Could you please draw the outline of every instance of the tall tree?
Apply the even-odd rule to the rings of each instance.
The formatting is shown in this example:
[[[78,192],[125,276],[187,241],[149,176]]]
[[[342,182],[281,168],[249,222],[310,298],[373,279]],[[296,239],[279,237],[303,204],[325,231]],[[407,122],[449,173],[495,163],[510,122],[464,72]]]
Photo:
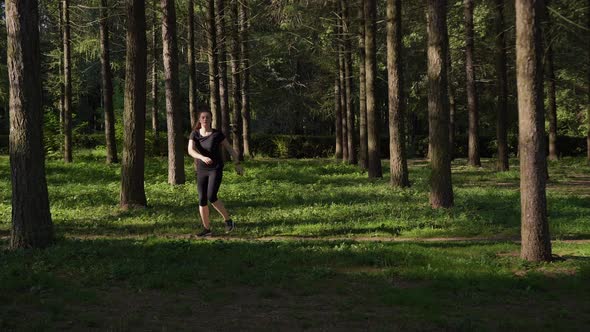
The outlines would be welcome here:
[[[378,116],[375,101],[375,87],[377,71],[376,66],[376,13],[377,11],[376,0],[364,0],[365,24],[365,49],[366,93],[367,132],[368,152],[368,178],[378,178],[382,177],[382,170],[379,151],[379,138],[377,120]]]
[[[474,36],[473,13],[473,0],[464,0],[464,10],[466,42],[465,57],[466,85],[468,116],[468,122],[469,126],[468,133],[468,164],[477,167],[481,166],[479,148],[479,114],[478,105],[474,61]]]
[[[517,87],[519,118],[519,142],[521,211],[521,258],[530,261],[549,261],[551,257],[551,246],[547,216],[546,195],[546,157],[544,147],[543,76],[541,22],[543,1],[534,0],[516,0],[516,57]]]
[[[152,7],[152,46],[151,89],[152,107],[151,114],[152,126],[152,130],[154,137],[154,147],[158,148],[159,134],[158,102],[158,70],[157,66],[158,62],[158,42],[157,33],[158,29],[157,24],[157,0],[153,0]]]
[[[500,171],[508,171],[509,167],[508,150],[508,143],[507,130],[508,126],[507,111],[507,101],[508,97],[507,80],[506,49],[504,15],[504,0],[495,0],[495,28],[496,36],[495,40],[496,68],[498,101],[497,108],[497,132],[498,152],[497,169]]]
[[[335,79],[334,88],[334,96],[335,128],[336,141],[335,152],[335,158],[338,159],[342,158],[343,152],[342,129],[342,112],[340,80],[339,75],[340,71],[338,69],[338,74]],[[339,68],[339,60],[337,63],[337,68]]]
[[[230,120],[229,111],[228,89],[227,70],[226,32],[225,31],[226,24],[225,13],[225,4],[224,0],[215,0],[215,4],[217,12],[217,18],[216,23],[218,56],[219,58],[218,62],[219,70],[218,74],[219,84],[220,104],[219,104],[221,116],[221,130],[228,139],[231,139],[231,135],[229,127]]]
[[[587,92],[588,96],[587,113],[587,119],[586,119],[588,127],[587,136],[587,161],[590,166],[590,41],[587,37],[588,46],[587,44],[588,53],[587,55],[588,67],[588,71]],[[587,14],[586,12],[587,20],[587,29],[590,30],[590,0],[587,0]]]
[[[250,79],[249,42],[248,37],[249,23],[248,4],[248,0],[241,0],[240,3],[239,38],[241,42],[240,49],[242,80],[241,88],[242,94],[241,111],[243,123],[242,131],[243,139],[243,149],[244,156],[251,157],[252,155],[250,149],[250,104],[249,97],[250,91],[249,89]]]
[[[446,12],[447,0],[427,0],[427,4],[428,64],[428,103],[429,125],[429,140],[431,147],[430,156],[431,162],[430,189],[430,203],[433,208],[447,208],[453,206],[454,197],[453,193],[448,142],[449,132],[449,108],[447,92],[447,58],[448,46],[445,34],[447,27]]]
[[[455,146],[455,129],[456,107],[455,88],[453,84],[452,73],[453,75],[451,53],[449,49],[447,59],[448,94],[449,104],[449,156],[452,161],[454,159],[455,151],[454,144]],[[448,32],[447,34],[447,41],[448,39]]]
[[[39,43],[39,23],[38,4],[36,0],[8,0],[6,4],[7,54],[7,63],[9,86],[10,133],[9,138],[12,190],[12,223],[10,248],[39,248],[49,246],[53,240],[53,228],[50,212],[46,179],[42,133],[42,94],[40,64],[41,58]]]
[[[550,4],[550,0],[544,0],[545,3],[544,8],[546,46],[545,67],[547,79],[548,107],[547,112],[549,123],[549,160],[558,160],[557,141],[557,118],[556,95],[556,80],[554,68],[553,51],[553,42],[549,37],[551,33],[551,20],[548,8]]]
[[[145,127],[146,93],[147,59],[145,51],[147,47],[146,32],[145,1],[141,0],[125,0],[127,22],[126,45],[125,89],[124,100],[124,141],[121,177],[120,205],[124,209],[143,207],[147,205],[144,186],[145,152]]]
[[[72,162],[72,92],[71,69],[71,59],[70,36],[70,29],[69,0],[63,0],[62,5],[62,11],[64,27],[63,28],[63,46],[64,54],[63,52],[64,62],[64,120],[63,127],[64,139],[64,161],[68,163]]]
[[[349,158],[348,142],[347,111],[347,106],[346,102],[347,98],[346,89],[346,85],[345,81],[346,79],[345,68],[344,47],[342,41],[342,21],[340,18],[339,29],[338,63],[339,81],[340,100],[341,120],[341,127],[342,155],[342,161],[347,162]]]
[[[348,1],[344,0],[340,0],[342,11],[342,32],[344,52],[344,63],[345,87],[346,97],[345,101],[346,105],[346,136],[348,157],[346,161],[350,164],[357,164],[357,156],[355,152],[354,135],[354,114],[352,102],[352,55],[351,36],[350,27],[349,8]]]
[[[367,170],[368,166],[367,143],[366,109],[366,78],[365,55],[365,34],[364,5],[361,0],[358,10],[359,38],[358,42],[359,68],[359,157],[358,155],[359,163],[359,167],[363,170]]]
[[[173,184],[182,184],[185,182],[184,161],[184,148],[182,132],[182,117],[180,105],[180,91],[179,84],[177,38],[175,0],[161,0],[162,14],[162,29],[163,51],[164,73],[165,79],[166,101],[167,127],[168,153],[168,183]]]
[[[106,163],[118,163],[115,135],[115,122],[113,106],[113,94],[112,77],[110,59],[109,37],[108,20],[108,5],[107,0],[101,0],[100,19],[101,60],[102,92],[104,115],[104,124],[106,147]]]
[[[188,74],[189,94],[189,111],[191,124],[191,128],[195,125],[198,120],[197,101],[197,76],[195,62],[195,44],[194,31],[195,27],[194,20],[194,0],[188,0],[188,39],[187,60],[189,75]]]
[[[389,126],[390,141],[389,145],[390,151],[390,175],[391,173],[390,185],[397,187],[405,187],[409,186],[407,162],[405,153],[404,124],[404,110],[405,112],[403,93],[402,56],[401,57],[402,43],[401,18],[401,0],[387,0],[387,6],[386,10],[387,20],[387,54],[388,88]]]
[[[240,91],[241,87],[239,47],[240,43],[238,32],[239,20],[239,7],[238,0],[231,0],[230,7],[231,18],[230,31],[231,40],[230,47],[231,71],[232,76],[231,85],[231,96],[232,115],[231,128],[233,149],[238,152],[238,156],[240,160],[243,160],[243,138],[241,134],[242,130],[241,105],[241,100]]]
[[[63,135],[64,125],[64,119],[65,97],[64,70],[64,42],[59,43],[59,52],[60,56],[59,71],[59,81],[60,93],[59,112],[60,130],[59,128],[60,135]],[[59,21],[59,32],[60,38],[63,38],[64,33],[63,12],[63,7],[60,2],[58,5]]]
[[[208,49],[207,51],[208,55],[209,81],[209,106],[212,113],[212,126],[217,129],[221,124],[221,117],[219,105],[220,103],[219,86],[219,82],[217,78],[218,74],[218,67],[216,21],[215,0],[208,0],[206,11],[207,31]]]

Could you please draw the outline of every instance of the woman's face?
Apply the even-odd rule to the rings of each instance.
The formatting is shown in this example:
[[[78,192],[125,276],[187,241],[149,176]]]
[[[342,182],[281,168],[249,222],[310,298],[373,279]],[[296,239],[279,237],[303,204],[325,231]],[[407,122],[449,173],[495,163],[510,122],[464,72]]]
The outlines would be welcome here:
[[[211,114],[208,112],[201,112],[199,116],[199,121],[202,127],[206,128],[210,128],[211,124]]]

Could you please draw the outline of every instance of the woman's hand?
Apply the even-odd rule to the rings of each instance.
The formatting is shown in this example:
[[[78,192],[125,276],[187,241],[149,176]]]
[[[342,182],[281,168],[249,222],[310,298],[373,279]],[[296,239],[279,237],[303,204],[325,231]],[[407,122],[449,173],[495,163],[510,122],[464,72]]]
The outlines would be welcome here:
[[[214,162],[213,161],[211,158],[204,156],[201,159],[200,157],[201,161],[203,161],[206,165],[210,165]]]
[[[236,173],[241,176],[244,174],[244,170],[242,166],[240,165],[242,164],[236,164],[235,167]]]

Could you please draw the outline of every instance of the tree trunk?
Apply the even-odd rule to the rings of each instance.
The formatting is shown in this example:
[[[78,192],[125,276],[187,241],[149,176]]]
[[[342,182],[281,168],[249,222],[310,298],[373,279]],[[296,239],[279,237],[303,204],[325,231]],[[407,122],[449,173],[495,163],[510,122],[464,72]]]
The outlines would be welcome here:
[[[219,105],[220,103],[219,86],[219,82],[217,78],[218,74],[218,66],[216,28],[215,0],[208,0],[208,5],[206,14],[207,26],[208,52],[209,84],[209,104],[212,115],[212,126],[217,129],[221,123],[221,117]]]
[[[335,158],[338,160],[342,158],[342,144],[343,146],[342,137],[342,121],[341,102],[340,79],[336,76],[334,86],[334,96],[335,126],[335,133],[336,139],[335,154]]]
[[[53,227],[50,212],[46,179],[42,132],[43,114],[42,110],[41,59],[39,36],[39,22],[38,5],[36,0],[11,0],[6,3],[7,53],[7,66],[9,83],[10,127],[9,142],[12,190],[12,223],[10,245],[10,249],[25,248],[43,248],[53,243]]]
[[[455,140],[455,120],[456,108],[455,91],[453,83],[452,74],[452,60],[450,47],[447,53],[447,80],[448,84],[447,91],[448,89],[449,109],[449,157],[451,161],[454,159],[455,149],[454,150]],[[445,32],[445,36],[446,44],[449,45],[449,41],[448,26]]]
[[[548,9],[550,0],[545,0],[544,10],[545,12],[545,31],[547,31],[546,40],[547,41],[546,60],[547,89],[548,97],[548,108],[547,112],[549,123],[549,159],[553,161],[558,160],[557,141],[557,121],[556,98],[556,79],[554,70],[553,51],[551,39],[549,38],[549,33],[551,30],[551,24],[550,13]]]
[[[516,59],[519,124],[520,176],[521,206],[521,258],[530,261],[551,261],[551,247],[547,217],[546,194],[546,157],[544,149],[543,74],[540,21],[542,13],[542,1],[528,0],[517,0],[515,5],[516,11]]]
[[[389,144],[390,152],[390,184],[394,187],[408,187],[409,185],[407,162],[405,153],[404,126],[404,110],[405,112],[403,93],[402,59],[401,54],[402,47],[401,14],[401,0],[387,0],[387,6],[386,10],[387,20],[386,26],[387,32],[387,56],[388,90],[389,128],[390,140]]]
[[[219,61],[218,60],[219,72],[219,88],[220,98],[221,130],[228,140],[231,140],[231,135],[229,126],[230,122],[229,110],[227,70],[227,55],[225,39],[226,41],[225,24],[226,26],[225,14],[225,4],[224,0],[216,0],[217,18],[217,42]]]
[[[240,0],[240,14],[239,31],[241,44],[240,47],[242,79],[242,101],[241,105],[242,109],[241,113],[243,122],[242,132],[243,136],[243,152],[245,157],[252,157],[250,149],[250,120],[249,85],[250,77],[249,48],[248,31],[249,27],[248,4],[248,0]]]
[[[100,13],[101,17],[100,24],[101,56],[101,65],[102,87],[104,115],[104,124],[106,147],[106,162],[109,164],[118,162],[115,134],[115,122],[113,106],[113,95],[112,76],[110,64],[109,32],[108,27],[108,5],[107,0],[101,0],[101,9]]]
[[[145,2],[141,0],[126,0],[127,22],[126,45],[126,63],[124,109],[124,143],[122,163],[120,205],[122,209],[141,208],[147,205],[144,187],[145,139],[146,84],[147,68],[147,57],[145,51],[147,47],[146,34]]]
[[[198,111],[197,88],[197,76],[195,62],[195,50],[194,31],[195,27],[194,22],[194,0],[188,0],[188,39],[187,60],[189,75],[188,74],[189,96],[189,109],[191,128],[194,127],[198,120]]]
[[[468,117],[469,128],[468,131],[468,163],[470,166],[481,167],[479,148],[479,122],[478,105],[474,61],[474,36],[473,13],[473,0],[464,0],[464,13],[465,23],[466,45],[465,56],[466,86]]]
[[[63,16],[64,28],[63,32],[64,62],[64,126],[63,130],[64,134],[64,161],[68,163],[72,162],[72,93],[71,70],[70,30],[69,7],[69,0],[63,0],[62,4],[63,6],[62,12]]]
[[[587,162],[590,166],[590,41],[588,41],[587,49],[588,49],[587,59],[588,63],[588,78],[587,85],[588,89],[587,94],[588,94],[587,115],[587,123],[588,127],[587,136]],[[586,12],[587,20],[587,27],[590,31],[590,0],[588,0],[587,3],[587,14]]]
[[[453,193],[448,142],[449,132],[449,112],[447,78],[447,56],[448,48],[447,41],[444,35],[447,28],[446,17],[447,0],[427,0],[428,66],[428,79],[429,83],[428,98],[429,126],[429,140],[431,148],[430,155],[432,170],[430,180],[430,203],[433,208],[448,208],[453,206],[454,197]]]
[[[341,0],[342,15],[342,19],[344,55],[344,68],[346,99],[345,101],[346,105],[346,135],[348,156],[347,161],[350,164],[357,164],[357,157],[355,152],[354,135],[354,114],[352,102],[352,50],[350,34],[350,24],[348,2],[349,1]]]
[[[367,132],[368,152],[368,178],[382,178],[382,169],[380,159],[378,126],[377,121],[378,117],[375,100],[375,88],[377,71],[376,64],[376,14],[377,10],[376,5],[376,0],[364,0],[365,22],[365,53],[366,87]]]
[[[239,14],[238,5],[239,7],[238,0],[231,0],[230,6],[231,16],[231,28],[230,32],[231,38],[230,50],[231,66],[232,79],[231,82],[231,96],[232,115],[231,128],[233,148],[238,154],[240,160],[244,160],[243,151],[243,138],[241,134],[242,130],[241,105],[240,91],[241,87],[240,76],[240,64],[239,49],[240,41],[238,35]]]
[[[168,183],[174,185],[185,184],[184,157],[184,148],[182,132],[182,117],[180,105],[180,94],[178,64],[177,35],[176,22],[175,0],[161,0],[162,14],[162,29],[163,53],[166,99],[167,129],[168,153]]]
[[[365,52],[365,31],[364,4],[361,2],[358,9],[359,38],[358,42],[359,66],[359,141],[359,167],[363,170],[367,170],[368,166],[367,143],[366,107],[366,83]]]
[[[151,82],[152,108],[151,115],[152,125],[152,129],[154,137],[154,141],[153,143],[156,151],[159,151],[159,135],[158,100],[158,82],[157,73],[158,55],[157,30],[158,32],[156,15],[157,11],[157,0],[153,0],[152,33],[152,44],[153,48],[152,51],[152,78]]]
[[[59,84],[60,90],[59,115],[59,121],[60,127],[59,129],[60,135],[64,135],[64,123],[65,95],[64,72],[64,44],[63,41],[60,45],[60,53],[59,74],[60,80]],[[60,2],[58,6],[59,10],[59,32],[60,38],[63,38],[64,33],[63,12],[63,7]]]
[[[507,128],[508,128],[507,109],[507,102],[508,94],[507,85],[506,52],[504,13],[504,0],[495,0],[496,4],[495,8],[496,12],[495,25],[496,38],[495,42],[496,54],[496,64],[497,86],[498,99],[497,112],[497,131],[498,153],[497,167],[499,171],[509,171],[508,145]]]
[[[340,101],[341,117],[341,127],[342,155],[342,161],[347,162],[349,157],[348,156],[348,150],[347,117],[347,107],[346,100],[347,100],[345,79],[346,79],[345,75],[344,62],[344,48],[341,43],[342,34],[340,32],[340,41],[338,49],[339,67],[338,65],[339,75]]]

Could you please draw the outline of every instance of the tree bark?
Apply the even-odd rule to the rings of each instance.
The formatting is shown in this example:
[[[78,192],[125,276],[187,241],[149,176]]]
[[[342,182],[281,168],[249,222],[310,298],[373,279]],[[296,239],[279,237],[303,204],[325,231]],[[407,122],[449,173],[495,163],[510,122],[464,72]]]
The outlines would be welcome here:
[[[456,106],[455,91],[453,83],[452,74],[452,60],[450,46],[447,52],[447,80],[448,84],[447,91],[448,89],[449,109],[449,157],[451,161],[454,159],[455,149],[454,150],[455,140],[455,122]],[[449,39],[448,26],[445,32],[445,36],[446,44],[449,45]]]
[[[365,24],[364,5],[361,0],[358,10],[359,34],[358,44],[359,64],[359,158],[359,167],[363,170],[368,170],[367,137],[366,110],[366,85],[365,50]]]
[[[126,42],[126,63],[124,109],[124,145],[122,163],[120,205],[123,209],[141,208],[147,205],[144,186],[145,152],[145,127],[146,93],[147,59],[145,51],[147,47],[146,32],[145,1],[140,0],[126,0],[127,25]]]
[[[209,84],[209,105],[212,116],[212,126],[217,129],[221,124],[221,117],[219,105],[220,103],[218,72],[217,40],[215,1],[213,0],[208,0],[208,5],[206,14],[207,26],[208,52]]]
[[[242,123],[241,110],[241,100],[240,91],[241,87],[239,46],[240,42],[238,33],[239,19],[239,7],[238,0],[231,0],[230,6],[231,18],[230,32],[231,38],[230,50],[231,68],[232,77],[231,84],[231,96],[232,115],[231,128],[233,148],[238,154],[240,160],[244,160],[243,151]]]
[[[344,68],[346,99],[346,135],[348,156],[347,161],[350,164],[357,164],[357,156],[355,152],[354,131],[354,114],[352,102],[352,52],[350,28],[349,10],[348,1],[340,0],[342,11],[342,26],[343,30],[342,32],[344,51]]]
[[[447,41],[444,35],[447,28],[446,17],[447,0],[427,0],[428,66],[428,79],[429,83],[428,100],[429,124],[429,139],[431,147],[430,156],[432,166],[430,181],[430,203],[433,208],[448,208],[453,206],[454,197],[453,193],[448,142],[449,132],[449,112],[447,78],[447,56],[448,48]]]
[[[153,0],[152,33],[152,68],[151,76],[152,74],[151,85],[152,107],[151,114],[152,126],[152,130],[154,137],[154,141],[153,143],[156,151],[160,150],[159,149],[159,129],[158,106],[158,82],[157,73],[158,55],[157,30],[158,32],[156,15],[157,9],[157,0]]]
[[[508,97],[507,82],[506,48],[505,35],[504,12],[504,0],[495,0],[496,5],[495,8],[496,15],[495,19],[496,37],[495,43],[496,53],[496,64],[497,86],[498,99],[497,112],[497,131],[498,153],[497,167],[499,171],[509,171],[508,145],[507,128],[508,128],[507,109],[507,101]]]
[[[53,241],[53,227],[50,212],[46,179],[42,132],[43,114],[42,110],[41,59],[39,36],[39,18],[37,0],[11,0],[6,2],[7,54],[7,63],[9,86],[10,131],[9,139],[12,191],[12,223],[10,243],[10,249],[25,248],[42,248],[50,245]]]
[[[59,84],[60,90],[59,115],[59,122],[60,126],[59,129],[60,135],[64,135],[64,123],[65,95],[64,72],[64,44],[63,41],[60,45],[60,53],[59,74],[60,80]],[[63,7],[60,2],[58,6],[59,10],[59,34],[62,39],[64,34],[63,11]]]
[[[344,48],[342,44],[342,32],[341,25],[342,23],[340,19],[339,40],[338,53],[339,64],[338,68],[339,72],[340,99],[341,121],[341,127],[342,155],[342,161],[347,162],[349,158],[348,145],[348,137],[347,130],[348,132],[347,121],[347,106],[346,102],[347,98],[346,91],[346,86],[345,82],[346,78],[345,71]]]
[[[341,104],[341,100],[340,81],[339,77],[336,77],[334,85],[334,96],[335,126],[335,135],[336,137],[335,156],[336,159],[341,159],[343,154],[342,149],[343,142],[342,141],[342,121]]]
[[[548,8],[550,0],[545,0],[544,11],[546,37],[547,50],[546,51],[546,68],[547,82],[548,104],[548,108],[547,112],[549,123],[549,160],[555,161],[558,160],[557,141],[557,124],[556,89],[556,80],[554,68],[553,53],[552,41],[548,37],[551,30],[551,20]]]
[[[375,87],[377,71],[376,64],[376,14],[377,10],[376,5],[376,0],[364,0],[365,22],[365,54],[366,88],[367,135],[368,149],[368,178],[382,178],[382,169],[380,159],[378,126],[377,121],[378,116],[375,101]]]
[[[542,13],[542,1],[528,0],[516,0],[516,61],[519,122],[520,178],[521,204],[521,258],[530,261],[551,261],[551,247],[547,217],[546,194],[546,157],[544,149],[543,72],[540,21]]]
[[[216,0],[217,18],[217,42],[219,61],[218,60],[219,72],[219,90],[220,98],[221,130],[228,140],[231,140],[231,134],[229,126],[230,122],[228,92],[227,67],[226,34],[225,31],[226,22],[225,17],[225,4],[224,0]]]
[[[167,134],[168,148],[168,183],[176,185],[185,183],[184,159],[184,148],[182,132],[182,117],[180,105],[180,94],[178,64],[177,36],[176,21],[175,0],[161,0],[162,13],[162,21],[163,59],[164,65],[165,87],[166,93]]]
[[[72,93],[71,70],[71,60],[70,35],[69,0],[63,0],[62,5],[63,6],[62,10],[64,26],[63,35],[64,59],[64,126],[63,130],[64,136],[64,162],[69,163],[73,161],[72,156]]]
[[[587,162],[590,166],[590,40],[588,40],[588,46],[587,44],[588,53],[587,57],[588,65],[588,79],[587,84],[588,90],[587,92],[588,96],[587,115],[587,119],[586,119],[588,127],[587,136]],[[586,12],[587,20],[587,27],[590,31],[590,0],[587,0],[587,14]]]
[[[466,87],[469,129],[468,130],[468,165],[476,167],[481,167],[479,148],[479,125],[478,102],[474,63],[474,37],[473,14],[473,0],[464,0],[465,34],[466,32],[466,48],[465,53]]]
[[[394,187],[408,187],[409,185],[407,162],[405,153],[404,116],[405,107],[403,93],[402,56],[401,57],[402,43],[401,16],[401,0],[387,0],[387,6],[386,10],[387,20],[387,54],[388,88],[389,128],[390,140],[389,144],[390,152],[390,184]]]
[[[109,164],[118,162],[115,134],[115,122],[113,106],[113,94],[112,77],[110,61],[109,35],[108,22],[108,5],[107,0],[101,0],[101,9],[100,13],[101,17],[100,24],[101,56],[101,65],[102,87],[104,115],[104,124],[106,148],[106,162]]]
[[[198,121],[197,78],[195,62],[195,43],[194,32],[195,28],[194,19],[194,0],[188,0],[188,37],[187,62],[189,74],[188,76],[189,94],[189,111],[191,127],[192,129]]]
[[[250,90],[249,92],[250,72],[249,51],[248,28],[249,30],[248,0],[240,0],[240,17],[239,32],[241,44],[240,47],[240,51],[242,78],[242,95],[241,93],[242,100],[241,105],[242,109],[241,111],[243,123],[242,131],[243,137],[243,152],[245,157],[252,157],[250,149],[250,105],[249,98]]]

